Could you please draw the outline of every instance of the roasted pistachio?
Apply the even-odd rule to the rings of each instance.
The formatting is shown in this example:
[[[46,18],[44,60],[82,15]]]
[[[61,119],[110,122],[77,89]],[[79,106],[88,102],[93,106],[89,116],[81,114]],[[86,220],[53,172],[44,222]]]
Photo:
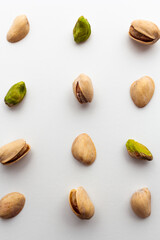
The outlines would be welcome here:
[[[6,104],[10,107],[11,107],[21,102],[26,94],[26,87],[24,82],[22,81],[20,82],[19,82],[13,85],[9,90],[6,95],[4,100]]]
[[[87,19],[85,19],[82,15],[77,21],[73,30],[73,33],[74,39],[76,43],[80,43],[86,41],[89,37],[91,33],[91,27]]]
[[[131,206],[136,215],[142,218],[146,218],[146,217],[150,216],[151,212],[151,194],[148,188],[143,188],[139,190],[132,195],[131,200]]]
[[[141,108],[147,105],[151,99],[154,93],[155,87],[155,85],[153,79],[147,76],[145,76],[141,78],[132,83],[131,87],[130,88],[130,94],[133,101],[136,106]]]
[[[17,16],[13,22],[12,26],[11,27],[8,32],[7,36],[7,40],[12,43],[13,43],[17,42],[21,40],[28,34],[29,30],[29,23],[27,17],[24,15],[19,15],[21,16]]]
[[[87,193],[83,187],[79,187],[76,189],[72,189],[69,195],[69,200],[70,206],[75,215],[82,219],[90,219],[94,214],[94,206],[89,197]]]
[[[93,88],[91,80],[88,76],[84,74],[80,74],[75,80],[73,83],[73,90],[74,94],[77,99],[81,104],[89,102],[91,102],[93,97]]]
[[[134,40],[143,44],[150,45],[158,41],[160,37],[160,31],[158,27],[152,22],[144,20],[136,20],[132,22],[129,31],[129,36]]]
[[[72,145],[72,153],[74,157],[74,158],[83,163],[83,164],[90,165],[95,161],[96,157],[96,149],[93,142],[89,136],[85,133],[84,133],[77,136]]]
[[[22,209],[23,209],[25,202],[25,198],[23,194],[16,192],[12,192],[3,197],[0,201],[0,217],[6,219],[14,217],[19,214]]]
[[[153,159],[153,157],[151,153],[144,145],[137,142],[132,139],[129,139],[126,144],[126,147],[128,152],[131,157],[143,160],[147,160],[149,161]]]
[[[4,165],[9,165],[19,161],[22,158],[29,152],[30,148],[30,147],[26,142],[26,141],[22,139],[18,139],[5,145],[0,148],[0,162]]]

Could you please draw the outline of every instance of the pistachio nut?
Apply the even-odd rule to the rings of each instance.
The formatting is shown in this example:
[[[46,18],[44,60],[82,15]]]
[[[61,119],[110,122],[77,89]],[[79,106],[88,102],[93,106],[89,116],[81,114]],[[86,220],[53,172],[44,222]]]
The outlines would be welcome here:
[[[90,165],[95,161],[96,157],[96,149],[94,144],[91,138],[85,133],[84,133],[77,136],[72,145],[72,153],[75,159],[76,159],[82,163],[88,165]]]
[[[86,75],[85,74],[81,74],[74,80],[73,85],[73,91],[75,96],[79,102],[79,103],[83,104],[84,103],[91,102],[93,97],[93,88],[91,79]]]
[[[143,188],[139,190],[132,195],[131,200],[131,206],[133,210],[136,215],[142,218],[146,218],[146,217],[150,216],[151,212],[151,194],[148,188]]]
[[[6,219],[14,217],[20,213],[24,206],[25,202],[25,196],[23,194],[16,192],[12,192],[3,197],[0,201],[0,217]]]
[[[26,86],[24,82],[22,81],[20,82],[19,82],[13,85],[9,90],[6,95],[4,99],[5,103],[10,107],[11,107],[21,102],[26,94]]]
[[[76,43],[80,43],[85,41],[90,37],[91,33],[91,27],[87,19],[82,16],[81,15],[77,21],[74,27],[73,32],[74,40]]]
[[[150,45],[158,41],[160,37],[160,31],[158,27],[152,22],[144,20],[136,20],[132,22],[129,31],[129,36],[134,40],[143,44]]]
[[[7,38],[8,42],[14,43],[19,41],[21,40],[28,34],[30,26],[29,27],[29,23],[27,17],[24,15],[19,15],[21,16],[17,16],[13,22],[12,26],[10,28],[7,34]]]
[[[94,214],[94,206],[87,193],[83,187],[79,187],[76,189],[72,189],[69,195],[69,200],[70,206],[72,210],[75,215],[82,219],[90,219]]]
[[[5,145],[0,148],[0,162],[4,165],[9,165],[19,161],[22,158],[29,152],[30,148],[30,147],[26,142],[26,141],[22,139],[18,139]]]
[[[132,99],[134,103],[137,107],[141,108],[147,105],[151,99],[154,93],[155,87],[155,85],[153,79],[148,76],[145,76],[133,82],[130,88],[130,94]]]
[[[148,148],[144,146],[144,145],[137,142],[132,139],[129,139],[126,144],[126,147],[128,152],[130,156],[134,158],[143,160],[147,160],[149,161],[153,159],[153,157],[151,153],[148,149]]]

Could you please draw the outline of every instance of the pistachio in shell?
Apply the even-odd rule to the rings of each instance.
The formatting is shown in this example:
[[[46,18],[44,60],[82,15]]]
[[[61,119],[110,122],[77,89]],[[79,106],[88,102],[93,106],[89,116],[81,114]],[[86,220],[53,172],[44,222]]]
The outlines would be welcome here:
[[[26,94],[26,86],[24,82],[22,81],[20,82],[19,82],[13,85],[9,90],[6,95],[4,99],[5,103],[10,107],[11,107],[21,102]]]
[[[160,36],[160,31],[156,24],[153,23],[153,22],[145,20],[136,20],[132,22],[129,31],[129,36],[134,40],[141,43],[146,45],[150,45],[153,44],[159,40]]]
[[[3,197],[0,201],[0,217],[6,219],[14,217],[20,213],[24,206],[25,202],[25,196],[23,194],[16,192],[12,192]]]
[[[29,23],[27,17],[24,15],[19,15],[21,16],[17,16],[13,22],[13,23],[9,30],[7,34],[7,38],[8,42],[13,43],[17,42],[21,40],[28,34],[30,26],[29,27]]]
[[[91,79],[86,75],[85,74],[81,74],[74,80],[73,85],[73,90],[74,94],[77,99],[81,104],[91,102],[93,98],[93,87]]]
[[[151,161],[153,158],[153,157],[151,153],[148,149],[148,148],[143,145],[144,144],[139,143],[132,139],[129,139],[126,144],[126,147],[128,152],[131,157],[138,159]]]
[[[76,159],[82,163],[86,165],[90,165],[95,161],[96,157],[96,149],[94,144],[90,136],[85,133],[84,133],[77,136],[72,145],[72,153],[75,159]]]
[[[14,163],[19,161],[22,158],[30,151],[30,147],[26,142],[26,141],[22,139],[18,139],[5,145],[0,148],[0,162],[4,165],[10,165]]]
[[[147,105],[151,99],[154,93],[155,87],[155,86],[154,82],[152,78],[148,76],[145,76],[133,82],[130,88],[130,94],[132,99],[134,103],[137,107],[141,108]]]
[[[77,43],[85,42],[90,36],[91,34],[91,27],[87,19],[82,16],[80,17],[79,18],[76,23],[73,30],[74,41]]]
[[[82,219],[90,219],[94,214],[94,206],[87,193],[83,187],[79,187],[76,189],[72,189],[69,195],[69,200],[70,206],[72,210],[75,215]]]
[[[134,193],[131,198],[131,206],[135,214],[140,217],[143,218],[149,217],[151,213],[151,194],[148,188],[143,188],[139,190]]]

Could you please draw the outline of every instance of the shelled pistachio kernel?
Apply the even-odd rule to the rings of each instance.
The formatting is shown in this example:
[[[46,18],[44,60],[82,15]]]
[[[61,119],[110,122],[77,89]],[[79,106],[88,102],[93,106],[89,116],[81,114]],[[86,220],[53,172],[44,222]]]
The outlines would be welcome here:
[[[74,39],[76,43],[80,43],[85,41],[90,37],[91,33],[91,27],[87,19],[82,16],[81,15],[77,21],[74,27],[73,32]]]
[[[129,139],[126,144],[126,147],[128,152],[130,156],[134,158],[143,160],[147,160],[149,161],[153,159],[153,157],[151,153],[148,149],[147,147],[146,147],[142,144],[137,142],[132,139]]]

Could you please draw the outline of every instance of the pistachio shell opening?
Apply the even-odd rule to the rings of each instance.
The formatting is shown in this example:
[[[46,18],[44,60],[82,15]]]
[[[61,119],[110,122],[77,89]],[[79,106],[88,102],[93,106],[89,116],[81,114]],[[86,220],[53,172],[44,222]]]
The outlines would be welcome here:
[[[0,148],[0,162],[4,165],[10,165],[14,163],[19,161],[22,158],[30,151],[30,147],[26,142],[26,141],[22,139],[18,139],[5,145]]]
[[[69,195],[69,200],[70,206],[75,215],[82,219],[90,219],[94,214],[94,206],[87,193],[84,189],[83,187],[80,187],[76,189],[72,189]]]
[[[129,139],[126,144],[126,147],[128,152],[130,156],[134,158],[143,160],[147,160],[149,161],[153,159],[153,157],[151,153],[148,149],[147,147],[146,147],[142,144],[137,142],[132,139]]]

